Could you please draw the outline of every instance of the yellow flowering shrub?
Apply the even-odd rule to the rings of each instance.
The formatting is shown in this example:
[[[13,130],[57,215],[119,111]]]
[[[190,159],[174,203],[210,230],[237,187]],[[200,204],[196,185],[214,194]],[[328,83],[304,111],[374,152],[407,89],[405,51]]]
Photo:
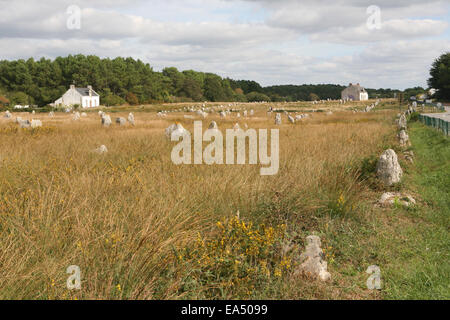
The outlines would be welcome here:
[[[178,261],[189,265],[187,273],[183,280],[183,284],[180,290],[188,295],[192,292],[201,293],[199,298],[251,298],[255,290],[260,290],[264,286],[279,280],[292,269],[292,258],[288,253],[284,254],[281,247],[286,235],[286,225],[281,225],[274,227],[263,225],[255,226],[250,222],[246,222],[237,217],[228,220],[217,222],[216,231],[210,238],[204,238],[199,234],[196,242],[193,248],[187,248],[178,253]]]

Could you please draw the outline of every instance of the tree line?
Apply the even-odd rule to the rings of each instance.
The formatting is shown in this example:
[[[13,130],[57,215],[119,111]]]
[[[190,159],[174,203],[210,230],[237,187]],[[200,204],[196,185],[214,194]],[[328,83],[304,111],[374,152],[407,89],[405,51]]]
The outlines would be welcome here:
[[[270,101],[288,101],[330,99],[339,99],[344,86],[330,84],[310,85],[290,85],[263,87],[255,81],[230,79],[211,73],[198,72],[193,70],[180,71],[173,67],[164,69],[160,72],[156,71],[147,63],[131,58],[125,58],[119,57],[114,59],[106,58],[102,59],[93,55],[70,55],[66,57],[59,57],[53,60],[42,58],[38,60],[31,58],[27,60],[22,59],[13,61],[4,60],[0,61],[0,104],[7,105],[24,104],[42,106],[48,105],[61,97],[72,83],[81,88],[91,84],[96,92],[100,94],[101,100],[103,105],[142,104],[161,102],[194,102],[207,101],[216,102],[220,101],[241,102]],[[388,89],[367,89],[371,97],[393,97],[395,93],[400,91]]]

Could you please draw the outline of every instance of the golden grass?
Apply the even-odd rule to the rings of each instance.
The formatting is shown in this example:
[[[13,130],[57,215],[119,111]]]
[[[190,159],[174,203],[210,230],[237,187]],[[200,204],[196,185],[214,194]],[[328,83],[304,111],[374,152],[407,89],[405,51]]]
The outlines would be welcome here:
[[[44,128],[37,130],[15,130],[16,125],[5,119],[0,120],[0,281],[1,299],[121,299],[172,299],[203,296],[180,291],[190,264],[179,264],[175,252],[193,245],[200,234],[205,237],[214,233],[216,222],[232,217],[239,210],[243,218],[259,223],[287,224],[289,232],[299,229],[309,232],[318,231],[320,214],[329,211],[334,214],[358,214],[358,204],[368,191],[356,179],[358,164],[362,159],[379,153],[393,135],[392,112],[354,113],[341,111],[328,116],[324,113],[313,113],[313,117],[291,126],[284,115],[280,133],[280,170],[277,176],[263,177],[259,175],[259,166],[174,166],[169,157],[174,145],[165,138],[163,129],[178,120],[188,129],[192,131],[192,120],[183,119],[183,114],[172,114],[166,119],[158,119],[154,112],[135,112],[136,126],[102,128],[97,113],[88,113],[88,117],[74,123],[70,114],[59,113],[53,118],[39,114],[32,116],[43,121]],[[209,117],[203,121],[205,130],[210,121],[215,120],[221,129],[231,128],[236,122],[248,124],[250,128],[274,128],[273,119],[267,119],[266,106],[254,105],[256,114],[254,119]],[[66,290],[66,268],[70,265],[79,265],[82,273],[82,291]],[[296,298],[279,292],[260,292],[252,297],[276,297]],[[317,284],[309,297],[322,296],[321,284]],[[100,155],[92,150],[105,144],[110,152]],[[281,292],[291,281],[288,275],[279,284]],[[127,116],[127,110],[110,115],[114,122],[116,116]],[[32,117],[25,114],[16,114],[26,119]]]

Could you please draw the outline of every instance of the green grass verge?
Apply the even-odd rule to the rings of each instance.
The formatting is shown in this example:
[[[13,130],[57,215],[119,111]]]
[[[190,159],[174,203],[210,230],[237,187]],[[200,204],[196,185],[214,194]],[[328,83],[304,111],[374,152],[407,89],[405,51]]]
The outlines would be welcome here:
[[[450,187],[450,140],[441,133],[419,123],[411,123],[409,133],[416,158],[414,166],[406,167],[405,188],[417,195],[420,204],[414,209],[407,210],[397,209],[393,211],[392,215],[397,216],[397,223],[404,222],[400,227],[395,229],[396,233],[389,245],[397,248],[388,249],[393,259],[385,271],[386,285],[384,296],[388,299],[450,299]]]

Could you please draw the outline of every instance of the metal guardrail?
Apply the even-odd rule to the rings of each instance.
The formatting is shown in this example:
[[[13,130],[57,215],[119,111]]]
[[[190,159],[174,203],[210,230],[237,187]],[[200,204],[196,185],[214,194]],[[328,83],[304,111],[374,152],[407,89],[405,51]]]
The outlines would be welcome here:
[[[437,129],[441,131],[446,135],[449,136],[450,134],[450,122],[440,118],[432,117],[425,115],[419,115],[419,120],[424,124],[428,126],[430,126]]]

